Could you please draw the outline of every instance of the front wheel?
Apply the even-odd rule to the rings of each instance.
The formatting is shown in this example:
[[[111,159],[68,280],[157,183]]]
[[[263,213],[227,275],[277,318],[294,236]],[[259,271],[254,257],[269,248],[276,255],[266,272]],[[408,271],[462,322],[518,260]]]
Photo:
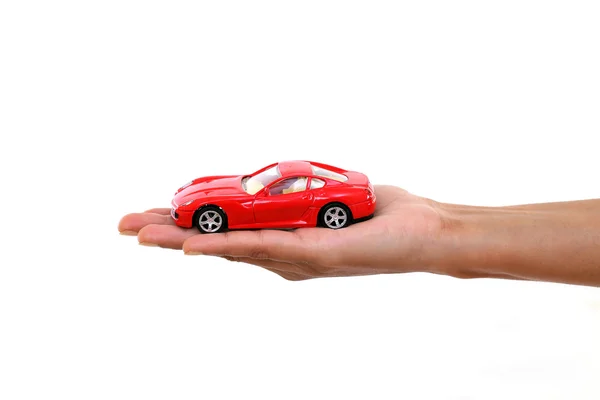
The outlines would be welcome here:
[[[323,208],[322,212],[320,214],[320,225],[332,229],[339,229],[343,228],[347,226],[351,223],[351,217],[350,212],[347,207],[341,204],[334,203],[336,204],[330,204]]]
[[[225,214],[220,208],[212,206],[208,206],[197,211],[195,221],[197,227],[201,233],[216,233],[225,231],[227,227],[227,219]]]

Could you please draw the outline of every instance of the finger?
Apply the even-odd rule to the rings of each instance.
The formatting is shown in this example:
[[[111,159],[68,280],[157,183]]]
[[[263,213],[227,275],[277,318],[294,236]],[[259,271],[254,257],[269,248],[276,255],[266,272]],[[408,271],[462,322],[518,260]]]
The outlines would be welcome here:
[[[197,235],[185,241],[183,249],[186,254],[205,254],[221,256],[246,257],[257,259],[268,259],[289,262],[311,262],[319,250],[315,245],[310,246],[308,241],[302,239],[294,232],[271,230],[258,230],[256,231],[238,231],[206,235]]]
[[[118,229],[121,233],[128,234],[134,234],[144,227],[151,224],[171,225],[175,225],[173,219],[169,216],[150,213],[132,213],[134,214],[129,214],[123,217],[119,223]]]
[[[153,208],[148,210],[147,210],[143,213],[153,213],[163,215],[170,215],[171,213],[171,209],[169,208]]]
[[[222,256],[222,258],[226,259],[233,262],[241,262],[243,263],[261,267],[277,274],[281,276],[287,280],[293,281],[306,280],[314,277],[295,272],[288,271],[290,264],[271,260],[259,260],[251,258],[245,257],[240,257]]]
[[[160,247],[181,250],[186,239],[199,234],[196,230],[181,228],[173,225],[151,224],[141,228],[138,234],[138,240],[140,244],[149,245],[155,245]]]

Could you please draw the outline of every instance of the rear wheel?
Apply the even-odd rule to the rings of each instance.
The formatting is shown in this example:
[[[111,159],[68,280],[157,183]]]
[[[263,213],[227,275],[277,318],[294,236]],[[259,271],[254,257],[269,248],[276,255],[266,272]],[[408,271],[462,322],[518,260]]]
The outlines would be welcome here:
[[[349,210],[346,206],[340,203],[333,203],[328,205],[323,208],[320,214],[320,225],[332,229],[339,229],[343,228],[347,226],[351,223],[352,218]]]
[[[225,231],[227,228],[227,219],[225,214],[219,207],[211,206],[207,206],[197,211],[195,215],[195,223],[197,227],[201,233],[216,233]]]

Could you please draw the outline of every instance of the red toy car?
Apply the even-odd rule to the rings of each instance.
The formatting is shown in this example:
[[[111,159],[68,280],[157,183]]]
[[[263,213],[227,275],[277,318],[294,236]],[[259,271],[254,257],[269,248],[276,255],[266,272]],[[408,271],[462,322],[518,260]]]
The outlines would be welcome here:
[[[321,163],[305,161],[288,161],[272,164],[250,175],[210,176],[196,179],[183,186],[177,191],[173,200],[171,213],[176,225],[187,228],[196,227],[203,233],[216,233],[229,229],[292,228],[321,226],[333,229],[343,228],[354,222],[358,222],[372,217],[375,209],[376,199],[372,185],[364,174],[348,171]]]

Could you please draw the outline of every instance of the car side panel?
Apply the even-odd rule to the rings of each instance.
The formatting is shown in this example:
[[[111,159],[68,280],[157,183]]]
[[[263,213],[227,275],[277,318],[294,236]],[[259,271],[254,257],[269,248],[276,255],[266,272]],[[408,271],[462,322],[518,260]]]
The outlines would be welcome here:
[[[311,206],[304,215],[302,221],[305,225],[304,226],[312,227],[316,227],[318,224],[318,216],[320,209],[320,207],[315,206]]]
[[[315,190],[315,201],[314,206],[320,210],[323,207],[327,204],[333,202],[339,202],[346,205],[352,210],[352,206],[367,200],[365,189],[355,187],[343,184],[338,184],[334,183],[330,184],[329,183],[322,188]],[[356,217],[353,212],[353,217],[360,218]]]
[[[254,217],[252,207],[253,201],[253,197],[240,199],[224,199],[214,202],[214,204],[222,208],[227,216],[228,223],[228,227],[234,229],[238,226],[245,225],[254,224]]]
[[[192,228],[193,226],[193,222],[192,220],[194,211],[185,209],[187,210],[178,209],[177,211],[178,217],[177,219],[173,218],[174,221],[177,226],[185,228]],[[172,215],[173,217],[173,212]]]
[[[258,196],[254,202],[254,216],[257,224],[282,224],[295,223],[299,221],[303,221],[303,217],[307,210],[312,206],[314,199],[314,195],[306,190],[300,192],[276,195]]]
[[[350,208],[354,219],[360,219],[368,217],[373,215],[375,211],[375,207],[376,203],[374,199],[366,201],[357,204],[351,205]]]
[[[255,224],[252,206],[254,196],[235,197],[227,196],[225,197],[207,197],[202,199],[202,201],[195,201],[190,207],[180,208],[177,211],[179,218],[175,221],[176,225],[187,228],[192,228],[194,223],[193,219],[195,212],[200,208],[207,205],[211,205],[219,207],[224,211],[227,217],[229,227],[234,229],[238,226]]]
[[[241,225],[236,227],[236,229],[288,229],[306,227],[315,227],[317,224],[317,218],[319,209],[313,207],[309,207],[306,211],[302,217],[299,221],[291,221],[283,222],[279,221],[260,223],[245,225]]]

